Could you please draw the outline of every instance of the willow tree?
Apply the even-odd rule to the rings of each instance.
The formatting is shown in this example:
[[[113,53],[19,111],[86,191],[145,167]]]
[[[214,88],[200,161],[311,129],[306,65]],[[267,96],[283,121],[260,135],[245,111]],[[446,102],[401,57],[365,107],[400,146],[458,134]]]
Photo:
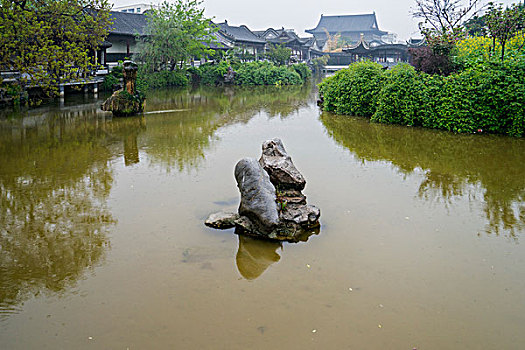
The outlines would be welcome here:
[[[199,0],[176,0],[171,3],[166,1],[146,13],[148,23],[144,31],[144,35],[140,36],[139,52],[136,56],[137,60],[152,71],[165,69],[174,70],[178,64],[182,65],[193,57],[200,57],[214,52],[208,47],[213,40],[211,34],[217,30],[209,18],[204,17],[204,9],[200,6],[203,2]]]
[[[16,1],[0,0],[0,69],[20,72],[20,85],[42,86],[43,90],[51,95],[57,91],[57,85],[65,80],[80,78],[88,73],[96,66],[93,53],[105,39],[110,23],[110,6],[107,0],[22,0]]]

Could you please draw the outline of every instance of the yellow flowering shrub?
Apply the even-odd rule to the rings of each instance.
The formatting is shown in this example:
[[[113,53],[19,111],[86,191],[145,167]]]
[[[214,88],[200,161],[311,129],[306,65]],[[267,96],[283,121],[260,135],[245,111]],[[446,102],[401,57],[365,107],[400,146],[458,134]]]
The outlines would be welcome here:
[[[458,63],[465,65],[469,65],[489,60],[491,57],[491,52],[495,52],[495,56],[499,57],[501,50],[501,45],[497,40],[495,43],[495,49],[493,49],[493,39],[489,37],[475,36],[465,38],[456,43],[455,56]],[[508,40],[505,46],[505,57],[511,59],[525,59],[525,31],[522,30],[516,35]]]

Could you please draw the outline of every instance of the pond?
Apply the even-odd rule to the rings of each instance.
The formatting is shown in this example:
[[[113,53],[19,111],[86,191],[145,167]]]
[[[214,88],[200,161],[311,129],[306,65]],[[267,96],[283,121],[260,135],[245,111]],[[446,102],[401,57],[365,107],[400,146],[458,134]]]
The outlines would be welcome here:
[[[525,343],[525,219],[525,140],[487,135],[465,135],[369,123],[364,119],[323,114],[317,106],[315,86],[293,87],[172,89],[150,92],[144,117],[117,119],[98,110],[103,98],[72,96],[62,105],[50,105],[23,112],[3,112],[0,122],[0,337],[2,349],[139,349],[150,348],[207,349],[415,349],[520,349]],[[240,199],[232,171],[239,158],[260,156],[262,141],[279,136],[308,183],[304,192],[309,202],[321,208],[321,230],[306,241],[294,244],[261,241],[235,235],[233,230],[217,231],[204,226],[203,221],[212,212],[237,209]]]

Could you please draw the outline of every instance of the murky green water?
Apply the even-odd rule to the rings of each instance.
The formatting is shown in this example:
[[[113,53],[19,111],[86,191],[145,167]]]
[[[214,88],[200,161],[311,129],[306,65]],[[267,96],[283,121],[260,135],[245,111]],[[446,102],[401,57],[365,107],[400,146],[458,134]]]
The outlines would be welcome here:
[[[269,87],[245,89],[160,90],[149,96],[145,118],[114,119],[96,109],[102,100],[69,98],[63,106],[44,107],[20,114],[8,112],[0,123],[0,342],[2,349],[359,349],[522,349],[525,343],[525,148],[525,140],[483,135],[468,136],[416,129],[369,124],[366,120],[322,114],[315,104],[315,93],[310,87],[298,88]],[[243,156],[259,157],[262,141],[279,136],[307,181],[306,196],[322,210],[320,233],[299,244],[264,242],[206,228],[202,222],[210,212],[236,209],[239,197],[233,175],[234,164]]]

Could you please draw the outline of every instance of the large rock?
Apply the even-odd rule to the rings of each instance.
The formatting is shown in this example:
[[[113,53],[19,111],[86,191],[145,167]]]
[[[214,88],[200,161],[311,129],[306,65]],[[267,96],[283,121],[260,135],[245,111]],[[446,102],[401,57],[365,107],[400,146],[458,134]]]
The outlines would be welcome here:
[[[241,195],[241,200],[239,210],[239,214],[248,217],[256,227],[257,231],[263,234],[269,234],[279,225],[279,215],[276,200],[276,195],[275,188],[272,184],[268,175],[257,161],[252,158],[244,158],[239,161],[235,168],[235,176]]]
[[[102,104],[101,109],[104,111],[111,111],[113,115],[119,117],[123,117],[135,115],[143,112],[144,108],[144,97],[137,92],[133,95],[124,90],[119,90],[115,92]]]
[[[281,140],[277,138],[264,142],[262,149],[262,155],[259,162],[264,169],[269,174],[271,182],[279,189],[294,189],[300,191],[304,189],[306,182],[303,176],[296,168],[286,151]]]

